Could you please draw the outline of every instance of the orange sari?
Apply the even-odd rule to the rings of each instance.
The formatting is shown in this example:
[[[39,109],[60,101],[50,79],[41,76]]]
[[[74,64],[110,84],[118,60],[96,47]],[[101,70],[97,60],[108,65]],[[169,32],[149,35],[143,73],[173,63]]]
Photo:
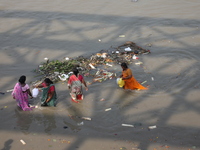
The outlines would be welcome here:
[[[130,89],[133,90],[138,89],[142,90],[146,90],[149,89],[143,86],[133,77],[131,69],[127,68],[126,70],[123,70],[122,75],[122,77],[128,77],[130,74],[132,77],[128,79],[124,79],[125,83],[124,87],[122,88],[126,89]]]

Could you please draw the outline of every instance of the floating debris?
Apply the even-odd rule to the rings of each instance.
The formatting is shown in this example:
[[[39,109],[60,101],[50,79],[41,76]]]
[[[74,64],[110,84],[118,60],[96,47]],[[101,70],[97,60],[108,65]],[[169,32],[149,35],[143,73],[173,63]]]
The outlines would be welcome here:
[[[128,124],[122,124],[122,126],[130,127],[134,127],[134,125]]]
[[[139,65],[143,64],[143,62],[142,62],[138,62],[134,64]]]
[[[109,108],[105,109],[105,111],[110,111],[111,109],[112,108]]]
[[[153,129],[157,128],[155,124],[154,126],[149,126],[148,129]]]
[[[145,81],[140,84],[143,84],[147,82],[148,81]]]
[[[126,50],[124,51],[131,51],[133,50],[129,47],[124,49]]]
[[[103,98],[101,99],[99,100],[101,101],[105,101],[105,99]]]
[[[91,121],[91,118],[87,117],[82,117],[82,119]]]
[[[12,90],[8,90],[5,92],[11,92],[15,89],[10,89]]]
[[[119,35],[120,38],[121,36],[121,38],[126,36],[124,35]]]
[[[58,77],[59,77],[61,81],[66,81],[69,77],[69,75],[63,74],[60,76],[59,74]]]
[[[128,41],[123,44],[117,47],[112,47],[112,46],[107,50],[102,50],[99,52],[95,54],[93,54],[89,57],[79,56],[75,58],[64,57],[63,60],[51,60],[45,56],[44,60],[46,61],[39,65],[37,69],[34,71],[43,77],[39,80],[41,81],[45,79],[44,78],[48,77],[49,78],[54,82],[63,81],[67,81],[70,75],[71,75],[70,72],[75,68],[79,69],[80,74],[82,74],[85,76],[95,77],[94,78],[93,82],[100,82],[104,81],[108,79],[112,79],[116,77],[116,73],[105,70],[107,69],[102,70],[102,65],[106,68],[121,64],[123,62],[129,64],[133,62],[137,59],[139,58],[138,55],[143,54],[149,54],[151,50],[144,49],[139,46],[137,46],[134,42]],[[92,70],[96,70],[101,72],[98,73],[93,75]],[[119,37],[125,37],[125,35],[119,35]],[[143,64],[138,62],[137,64]],[[101,70],[98,70],[100,66]]]
[[[135,55],[133,55],[132,59],[138,59],[140,58]]]
[[[21,139],[20,142],[24,145],[27,143],[23,142],[25,141]]]
[[[84,122],[81,122],[76,124],[79,126],[80,126],[84,125]]]

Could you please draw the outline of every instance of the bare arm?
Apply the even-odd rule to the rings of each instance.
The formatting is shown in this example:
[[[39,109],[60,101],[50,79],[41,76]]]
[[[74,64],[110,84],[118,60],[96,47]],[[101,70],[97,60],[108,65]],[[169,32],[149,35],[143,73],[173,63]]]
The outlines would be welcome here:
[[[86,89],[87,92],[88,90],[88,88],[86,83],[84,79],[83,78],[82,82],[84,85]]]
[[[44,102],[48,103],[52,98],[55,92],[56,91],[50,91],[52,92],[48,93],[48,97],[46,101]]]
[[[36,88],[40,88],[45,87],[41,84],[34,86]]]
[[[30,89],[27,89],[27,93],[30,95],[31,99],[33,98],[32,93],[31,94]]]

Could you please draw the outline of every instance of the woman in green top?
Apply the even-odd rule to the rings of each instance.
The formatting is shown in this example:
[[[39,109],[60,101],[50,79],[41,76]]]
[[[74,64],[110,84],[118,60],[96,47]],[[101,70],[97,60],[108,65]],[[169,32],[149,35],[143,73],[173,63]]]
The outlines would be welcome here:
[[[42,102],[41,106],[56,106],[56,101],[57,97],[54,84],[53,83],[49,78],[46,78],[43,83],[39,84],[41,85],[36,86],[36,88],[42,88],[42,93],[41,104]]]

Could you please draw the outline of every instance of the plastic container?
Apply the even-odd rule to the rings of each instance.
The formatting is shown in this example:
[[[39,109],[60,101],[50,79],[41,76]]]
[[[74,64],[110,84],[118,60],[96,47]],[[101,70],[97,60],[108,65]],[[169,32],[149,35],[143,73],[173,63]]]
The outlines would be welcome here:
[[[118,82],[119,87],[123,87],[125,83],[123,79],[122,81],[122,78],[118,78],[120,79],[117,79],[117,84]]]
[[[39,93],[39,90],[36,88],[35,87],[32,91],[32,94],[35,99],[38,95]]]

